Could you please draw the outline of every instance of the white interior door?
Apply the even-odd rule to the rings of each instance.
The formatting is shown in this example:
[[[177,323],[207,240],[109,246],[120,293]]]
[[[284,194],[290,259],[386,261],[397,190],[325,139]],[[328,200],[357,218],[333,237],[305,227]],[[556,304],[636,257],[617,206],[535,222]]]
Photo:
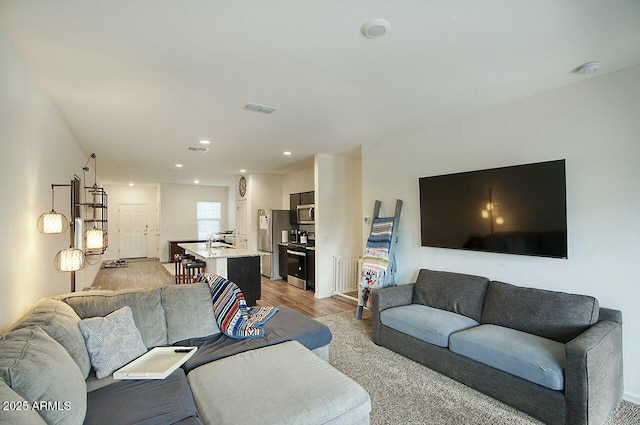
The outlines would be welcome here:
[[[147,204],[120,204],[119,209],[119,258],[147,258],[147,231],[148,227],[147,220]]]
[[[248,249],[248,233],[247,222],[248,224],[247,215],[247,207],[246,200],[239,200],[237,206],[236,222],[237,232],[237,244],[238,248]]]

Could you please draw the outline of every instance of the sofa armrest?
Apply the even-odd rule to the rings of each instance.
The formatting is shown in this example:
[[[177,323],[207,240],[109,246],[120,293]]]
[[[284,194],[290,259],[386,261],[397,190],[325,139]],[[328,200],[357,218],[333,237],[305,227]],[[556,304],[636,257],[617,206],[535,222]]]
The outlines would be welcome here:
[[[375,344],[379,344],[380,316],[380,312],[386,309],[399,306],[411,304],[413,294],[414,284],[406,284],[392,287],[383,288],[372,291],[371,298],[372,328],[372,338]]]
[[[621,324],[607,320],[601,320],[588,329],[565,346],[565,387],[567,407],[567,425],[580,424],[601,424],[605,422],[608,416],[621,400],[623,391],[622,329]]]

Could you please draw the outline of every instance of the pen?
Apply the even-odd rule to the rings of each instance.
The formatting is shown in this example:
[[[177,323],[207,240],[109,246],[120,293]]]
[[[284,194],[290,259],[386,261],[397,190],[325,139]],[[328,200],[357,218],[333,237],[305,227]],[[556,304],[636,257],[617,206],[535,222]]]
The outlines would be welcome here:
[[[174,352],[177,353],[187,353],[191,351],[193,349],[187,348],[183,348],[179,349],[175,349]]]

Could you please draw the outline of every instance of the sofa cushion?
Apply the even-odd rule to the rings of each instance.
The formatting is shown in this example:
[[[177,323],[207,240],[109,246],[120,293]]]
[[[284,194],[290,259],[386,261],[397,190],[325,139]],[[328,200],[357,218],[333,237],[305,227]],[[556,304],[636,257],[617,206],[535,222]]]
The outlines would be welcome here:
[[[259,424],[292,424],[301,425],[324,424],[348,424],[359,423],[368,417],[371,407],[369,395],[361,386],[295,341],[284,343],[245,352],[202,366],[190,372],[187,378],[191,387],[201,420],[206,425]],[[245,401],[251,405],[252,414],[244,414],[233,407]],[[256,396],[248,400],[251,389],[257,390]]]
[[[79,328],[85,339],[87,348],[91,359],[91,363],[96,372],[96,377],[100,379],[112,374],[116,370],[142,355],[147,351],[142,340],[140,333],[136,327],[130,307],[126,306],[103,317],[98,317],[82,319],[79,324]]]
[[[207,338],[191,339],[179,342],[178,345],[191,346],[198,346],[198,351],[182,366],[187,373],[199,366],[242,352],[293,340],[297,341],[311,351],[328,345],[332,339],[332,333],[327,326],[293,309],[283,306],[279,306],[279,311],[264,326],[265,336],[261,338],[253,338],[240,340],[231,338],[221,333]]]
[[[164,310],[161,303],[161,288],[154,289],[140,289],[109,291],[84,291],[65,295],[60,298],[72,307],[81,318],[102,317],[127,305],[131,308],[136,325],[141,334],[146,348],[150,348],[167,344],[167,330]]]
[[[478,322],[468,317],[448,311],[426,306],[419,304],[408,305],[390,308],[385,310],[380,313],[380,320],[382,324],[386,326],[426,342],[443,347],[447,347],[449,343],[449,337],[452,333],[478,325]]]
[[[3,404],[0,407],[0,425],[47,425],[39,414],[35,410],[31,409],[32,405],[26,400],[14,391],[0,378],[0,402]]]
[[[82,424],[86,411],[86,386],[82,373],[66,350],[38,326],[13,330],[0,337],[0,378],[17,393],[30,403],[39,402],[47,402],[58,403],[58,408],[45,408],[37,411],[46,423],[61,424]]]
[[[479,322],[481,317],[482,307],[485,293],[489,280],[483,277],[456,273],[421,269],[414,287],[412,303],[425,305],[463,315]]]
[[[61,301],[48,298],[39,301],[35,306],[13,329],[17,329],[39,325],[45,332],[64,347],[79,367],[85,379],[88,377],[91,366],[89,356],[85,345],[85,341],[78,327],[80,318],[70,306]]]
[[[555,390],[562,390],[564,386],[564,370],[565,362],[564,357],[565,349],[564,344],[545,338],[508,328],[492,325],[481,325],[476,327],[452,334],[450,338],[450,350],[455,353],[545,387]]]
[[[165,311],[168,344],[172,344],[186,339],[204,337],[220,333],[220,329],[216,321],[214,314],[210,291],[207,283],[196,283],[187,285],[170,285],[161,289],[162,304]]]
[[[520,287],[501,282],[493,281],[489,284],[485,298],[481,323],[498,325],[515,329],[564,343],[568,342],[579,335],[592,325],[598,321],[599,311],[598,301],[594,297],[539,289]]]
[[[84,425],[100,425],[157,424],[171,424],[193,416],[197,414],[192,394],[188,384],[183,370],[179,368],[166,378],[161,380],[122,380],[87,394],[87,414]],[[185,423],[199,423],[191,421]]]

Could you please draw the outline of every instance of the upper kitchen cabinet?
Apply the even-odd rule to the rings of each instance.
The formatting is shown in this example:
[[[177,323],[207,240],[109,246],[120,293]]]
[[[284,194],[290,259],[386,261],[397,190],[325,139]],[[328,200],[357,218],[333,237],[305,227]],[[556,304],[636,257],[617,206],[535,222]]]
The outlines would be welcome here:
[[[296,193],[290,194],[290,216],[291,224],[305,224],[300,222],[298,215],[298,206],[303,205],[313,205],[315,202],[315,191],[310,191],[308,192]]]
[[[300,196],[300,205],[305,205],[314,204],[314,198],[315,200],[314,192],[315,194],[314,190],[309,192],[304,192],[299,194]]]
[[[297,206],[300,205],[301,195],[300,193],[293,193],[295,194],[290,194],[290,223],[293,224],[298,224],[297,211]]]

